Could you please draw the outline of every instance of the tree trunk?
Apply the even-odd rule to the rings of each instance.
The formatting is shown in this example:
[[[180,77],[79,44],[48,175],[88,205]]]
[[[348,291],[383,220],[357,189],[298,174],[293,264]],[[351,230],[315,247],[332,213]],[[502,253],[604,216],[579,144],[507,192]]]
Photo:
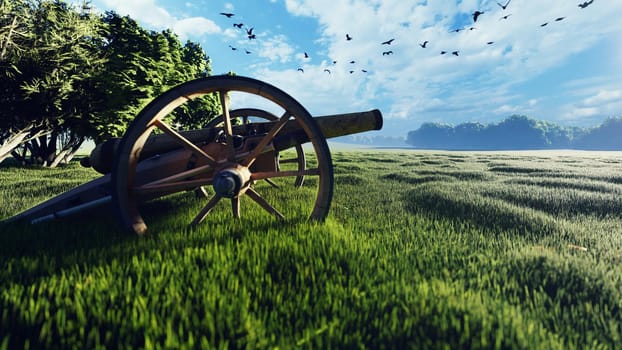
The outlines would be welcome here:
[[[84,138],[76,137],[72,135],[67,142],[62,145],[60,152],[56,153],[50,161],[48,165],[50,168],[54,168],[59,164],[65,164],[69,163],[79,149],[83,142],[84,142]]]
[[[32,125],[29,126],[16,131],[8,130],[2,139],[2,144],[0,144],[0,163],[10,156],[15,154],[19,155],[19,153],[15,152],[18,147],[22,146],[27,143],[33,139],[37,138],[45,134],[43,131],[34,131],[35,127]],[[24,161],[24,159],[17,159],[20,161]]]
[[[30,152],[31,162],[33,164],[45,166],[49,166],[55,157],[56,151],[56,144],[58,137],[58,132],[52,131],[51,133],[43,135],[33,139],[29,142],[28,147]]]
[[[0,164],[7,158],[8,158],[15,149],[22,144],[29,134],[29,130],[23,130],[19,132],[12,134],[7,138],[3,140],[3,142],[0,146]]]

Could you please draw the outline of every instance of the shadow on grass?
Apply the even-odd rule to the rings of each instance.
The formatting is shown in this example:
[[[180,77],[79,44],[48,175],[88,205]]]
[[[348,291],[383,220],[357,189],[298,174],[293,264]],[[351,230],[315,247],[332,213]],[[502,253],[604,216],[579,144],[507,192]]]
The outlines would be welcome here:
[[[619,282],[607,275],[606,266],[595,267],[593,262],[562,254],[557,254],[544,250],[537,251],[533,250],[512,252],[502,263],[495,266],[496,273],[489,274],[498,278],[504,298],[512,303],[523,303],[529,299],[532,312],[540,318],[545,327],[578,344],[585,344],[597,342],[615,348],[620,345],[619,327],[613,322],[602,322],[606,320],[619,320],[622,312],[619,301],[621,297]]]
[[[285,221],[278,220],[266,214],[257,220],[232,220],[229,207],[220,209],[225,213],[210,215],[206,221],[196,226],[191,226],[187,217],[198,212],[204,200],[196,198],[191,194],[185,193],[144,203],[139,209],[149,227],[149,233],[144,236],[138,236],[121,229],[110,207],[102,207],[83,212],[73,216],[37,224],[23,222],[3,223],[0,229],[0,284],[12,281],[23,283],[33,283],[38,280],[58,273],[62,270],[77,268],[91,268],[95,266],[106,265],[114,261],[124,264],[139,256],[169,252],[210,245],[225,245],[243,241],[252,235],[295,226],[301,223],[308,223],[307,219],[292,218]]]
[[[458,184],[452,184],[433,182],[421,184],[421,185],[405,193],[406,208],[414,214],[424,213],[439,217],[460,221],[465,220],[483,228],[496,232],[502,232],[519,234],[524,238],[536,239],[560,232],[555,220],[547,214],[535,210],[514,205],[501,200],[485,197]]]

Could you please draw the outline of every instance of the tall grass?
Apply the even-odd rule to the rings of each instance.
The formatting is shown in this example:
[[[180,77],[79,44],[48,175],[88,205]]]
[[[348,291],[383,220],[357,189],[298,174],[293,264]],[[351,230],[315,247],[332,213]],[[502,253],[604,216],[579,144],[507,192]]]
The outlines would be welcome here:
[[[622,346],[622,182],[622,154],[577,154],[373,151],[335,151],[335,195],[328,221],[310,224],[299,211],[307,213],[313,181],[298,191],[291,186],[273,192],[268,184],[257,184],[259,192],[290,215],[284,223],[273,219],[251,201],[242,201],[242,220],[232,220],[228,205],[219,205],[200,226],[186,226],[205,202],[188,192],[145,204],[143,210],[152,234],[141,239],[119,231],[107,210],[98,210],[70,219],[39,225],[13,224],[0,226],[0,348],[95,348],[99,347],[150,348],[361,348],[618,348]],[[98,175],[73,164],[59,169],[0,167],[0,218],[5,218]]]

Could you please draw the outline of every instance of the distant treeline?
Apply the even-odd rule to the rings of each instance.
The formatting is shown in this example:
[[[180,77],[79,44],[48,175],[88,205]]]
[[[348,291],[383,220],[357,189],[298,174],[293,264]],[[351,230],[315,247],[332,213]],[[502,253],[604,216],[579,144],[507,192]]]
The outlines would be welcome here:
[[[565,127],[552,122],[537,120],[524,116],[514,115],[498,123],[485,125],[474,122],[464,123],[454,126],[441,123],[423,123],[419,129],[408,132],[406,143],[416,148],[452,149],[459,150],[519,150],[542,149],[573,149],[596,150],[622,150],[622,117],[608,119],[598,126],[593,128]]]
[[[361,133],[363,134],[350,135],[331,139],[331,141],[352,144],[369,146],[384,147],[408,147],[405,141],[405,137],[391,136],[375,135],[367,133]],[[370,132],[374,133],[375,131]]]

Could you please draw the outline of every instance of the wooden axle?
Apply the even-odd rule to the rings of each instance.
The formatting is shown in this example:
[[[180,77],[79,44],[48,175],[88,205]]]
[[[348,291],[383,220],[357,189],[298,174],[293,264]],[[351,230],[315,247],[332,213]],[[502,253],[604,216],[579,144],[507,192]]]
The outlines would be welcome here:
[[[382,126],[382,115],[378,109],[368,111],[324,116],[314,118],[326,139],[374,130],[380,130]],[[94,148],[89,157],[80,162],[83,166],[92,167],[97,171],[103,174],[111,173],[114,162],[114,152],[121,139],[115,138],[98,145]],[[276,151],[284,150],[310,141],[307,134],[303,131],[295,120],[289,120],[278,135],[273,141],[273,146]],[[177,141],[164,134],[156,134],[149,137],[141,152],[141,160],[176,150],[182,147]],[[194,144],[205,144],[215,141],[222,128],[213,128],[184,131],[179,134]],[[233,132],[237,135],[259,135],[267,133],[277,122],[272,120],[271,122],[260,122],[243,125],[233,126]]]

